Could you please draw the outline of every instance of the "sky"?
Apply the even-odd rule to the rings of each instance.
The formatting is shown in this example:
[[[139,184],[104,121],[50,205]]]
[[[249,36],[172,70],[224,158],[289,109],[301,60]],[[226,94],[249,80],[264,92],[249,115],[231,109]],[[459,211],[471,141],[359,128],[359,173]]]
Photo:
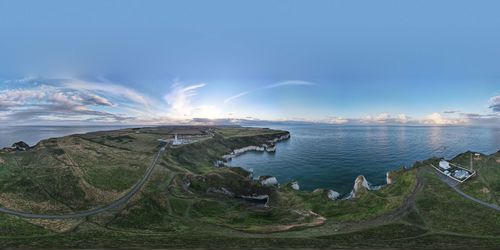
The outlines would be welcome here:
[[[191,0],[175,1],[47,1],[1,0],[0,5],[0,124],[9,125],[132,124],[233,123],[244,121],[281,121],[316,122],[334,124],[500,125],[500,1],[423,0],[330,1],[195,1]]]

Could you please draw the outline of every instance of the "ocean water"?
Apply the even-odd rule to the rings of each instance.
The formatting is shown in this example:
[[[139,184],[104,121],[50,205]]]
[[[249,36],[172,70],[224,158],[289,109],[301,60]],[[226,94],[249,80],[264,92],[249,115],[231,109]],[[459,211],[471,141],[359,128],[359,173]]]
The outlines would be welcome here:
[[[19,141],[23,141],[27,143],[31,146],[33,146],[41,140],[55,137],[59,137],[74,134],[91,132],[95,131],[114,130],[130,127],[132,126],[0,126],[0,148],[10,146],[14,143]]]
[[[296,125],[292,126],[268,126],[274,128],[283,129],[291,132],[291,139],[278,144],[277,153],[248,152],[233,159],[229,165],[242,167],[254,170],[254,176],[265,175],[271,175],[276,177],[281,184],[296,179],[303,190],[312,190],[316,188],[329,188],[344,194],[351,190],[355,179],[358,175],[364,175],[370,183],[377,185],[385,184],[385,175],[387,171],[399,168],[403,166],[411,166],[415,161],[429,158],[433,156],[450,158],[460,153],[470,150],[490,154],[500,150],[500,128],[472,127],[428,126],[341,126],[319,125]]]

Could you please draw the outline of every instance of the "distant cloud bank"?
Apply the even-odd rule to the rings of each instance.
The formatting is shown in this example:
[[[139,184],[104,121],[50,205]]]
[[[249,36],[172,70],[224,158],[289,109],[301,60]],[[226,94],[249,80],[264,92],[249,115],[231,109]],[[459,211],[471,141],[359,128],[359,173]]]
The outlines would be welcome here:
[[[207,87],[207,83],[186,84],[179,81],[172,83],[169,91],[163,95],[163,99],[157,99],[128,87],[102,79],[90,81],[69,78],[45,79],[33,77],[28,77],[20,79],[4,81],[4,87],[0,86],[0,124],[116,124],[172,124],[176,123],[189,124],[230,124],[253,125],[272,123],[316,123],[342,125],[349,124],[367,125],[371,124],[380,125],[400,124],[405,125],[458,125],[471,124],[475,125],[500,124],[500,96],[493,96],[488,100],[484,100],[490,113],[465,113],[458,110],[447,110],[440,112],[436,112],[420,117],[413,117],[404,113],[382,113],[370,115],[363,117],[343,117],[332,115],[315,118],[279,118],[272,120],[266,120],[258,117],[254,118],[241,115],[236,112],[224,113],[216,106],[197,102],[198,94]],[[257,91],[290,86],[313,86],[317,84],[306,81],[293,80],[279,82],[259,88],[238,93],[220,101],[222,105]]]

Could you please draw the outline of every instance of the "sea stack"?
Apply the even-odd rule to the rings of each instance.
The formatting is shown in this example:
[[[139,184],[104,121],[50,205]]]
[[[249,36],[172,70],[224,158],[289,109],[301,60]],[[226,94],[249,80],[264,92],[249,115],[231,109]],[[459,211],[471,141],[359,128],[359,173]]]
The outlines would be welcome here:
[[[387,172],[386,175],[386,183],[387,185],[391,185],[393,181],[391,175],[390,177],[390,172]]]
[[[366,179],[363,175],[361,175],[357,177],[354,184],[353,190],[351,193],[350,198],[358,198],[362,190],[371,190],[371,189],[370,185]]]

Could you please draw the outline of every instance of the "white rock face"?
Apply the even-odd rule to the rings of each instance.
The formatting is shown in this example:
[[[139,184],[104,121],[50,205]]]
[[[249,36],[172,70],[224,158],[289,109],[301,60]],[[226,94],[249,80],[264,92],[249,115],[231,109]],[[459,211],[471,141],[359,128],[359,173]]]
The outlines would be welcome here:
[[[387,185],[391,185],[393,181],[391,175],[390,177],[390,172],[387,172],[386,175],[386,183]]]
[[[294,190],[300,190],[300,186],[299,186],[298,182],[294,182],[291,184],[291,188]]]
[[[371,190],[371,186],[363,175],[361,175],[356,178],[353,189],[349,197],[350,198],[357,198],[358,196],[358,194],[362,189]]]
[[[278,181],[276,177],[268,177],[266,178],[261,178],[261,180],[260,181],[263,186],[276,186],[278,185]]]
[[[366,179],[363,175],[361,175],[356,178],[354,186],[354,191],[358,191],[362,189],[360,188],[364,188],[363,187],[368,190],[372,190],[371,189],[370,185]]]
[[[276,146],[274,145],[270,146],[266,146],[265,148],[266,152],[276,152]]]
[[[340,195],[341,194],[337,192],[332,190],[328,190],[327,197],[332,200],[336,200],[339,199]]]
[[[263,151],[270,152],[275,152],[276,150],[276,146],[275,144],[280,141],[285,140],[290,138],[290,134],[288,133],[286,134],[278,137],[268,141],[266,144],[263,144],[259,146],[249,146],[233,150],[230,154],[222,156],[222,158],[226,161],[230,160],[234,157],[249,151],[254,151],[265,152]]]
[[[272,140],[270,141],[274,143],[284,140],[285,140],[290,138],[290,134],[288,133],[284,135],[283,135]]]

